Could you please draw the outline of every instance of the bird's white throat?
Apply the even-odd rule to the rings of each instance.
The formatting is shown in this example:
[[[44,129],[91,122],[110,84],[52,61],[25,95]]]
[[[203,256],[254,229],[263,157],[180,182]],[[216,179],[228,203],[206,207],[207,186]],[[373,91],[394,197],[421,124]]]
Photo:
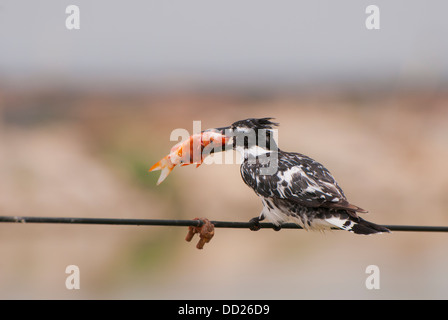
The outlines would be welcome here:
[[[248,148],[245,148],[241,146],[237,146],[236,149],[240,154],[240,155],[246,159],[252,157],[256,157],[267,154],[267,153],[271,153],[272,151],[262,147],[255,145]]]

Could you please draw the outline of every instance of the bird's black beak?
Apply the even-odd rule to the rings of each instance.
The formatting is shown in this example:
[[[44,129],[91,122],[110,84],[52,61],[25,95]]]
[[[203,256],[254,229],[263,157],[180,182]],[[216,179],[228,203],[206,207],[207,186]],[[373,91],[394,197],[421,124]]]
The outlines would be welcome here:
[[[233,132],[230,126],[226,126],[226,127],[213,128],[205,130],[205,131],[209,131],[218,133],[226,137],[227,142],[225,146],[222,147],[226,150],[229,145],[231,149],[232,148],[233,142]],[[210,152],[213,153],[214,153],[214,151]]]

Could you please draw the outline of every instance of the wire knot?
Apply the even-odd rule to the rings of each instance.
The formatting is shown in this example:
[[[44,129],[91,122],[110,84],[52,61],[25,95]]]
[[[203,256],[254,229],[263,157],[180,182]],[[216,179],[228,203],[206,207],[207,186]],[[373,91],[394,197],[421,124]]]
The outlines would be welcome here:
[[[214,226],[208,219],[204,218],[196,218],[193,220],[198,220],[201,222],[200,226],[189,226],[189,229],[187,235],[185,239],[186,241],[190,242],[195,234],[198,233],[200,238],[196,246],[197,249],[203,249],[204,245],[210,241],[213,238],[214,234]]]

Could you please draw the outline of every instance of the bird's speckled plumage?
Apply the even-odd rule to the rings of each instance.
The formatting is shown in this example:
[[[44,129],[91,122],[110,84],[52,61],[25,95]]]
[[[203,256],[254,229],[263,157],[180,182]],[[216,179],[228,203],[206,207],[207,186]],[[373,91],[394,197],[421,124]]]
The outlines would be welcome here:
[[[327,168],[318,162],[303,154],[283,151],[277,148],[276,143],[262,143],[264,152],[260,152],[260,147],[257,146],[257,153],[253,153],[254,145],[235,146],[236,149],[243,153],[244,159],[240,169],[242,178],[247,185],[252,188],[261,199],[263,204],[263,209],[258,219],[260,221],[266,218],[274,224],[279,225],[284,222],[291,221],[297,223],[306,229],[319,230],[338,228],[360,234],[367,234],[389,232],[386,228],[367,221],[359,217],[357,213],[366,213],[364,209],[349,203],[343,191]],[[249,128],[257,131],[261,129],[268,130],[277,124],[270,121],[271,118],[241,120],[234,123],[230,128],[235,132],[246,132]],[[267,168],[269,161],[277,161],[277,171],[273,174],[263,174],[262,170]],[[257,145],[261,142],[257,139]]]

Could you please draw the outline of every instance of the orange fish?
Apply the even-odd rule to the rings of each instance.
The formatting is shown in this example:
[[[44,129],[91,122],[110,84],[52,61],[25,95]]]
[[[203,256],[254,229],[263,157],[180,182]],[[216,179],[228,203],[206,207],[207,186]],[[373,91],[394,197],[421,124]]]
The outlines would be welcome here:
[[[198,168],[202,163],[204,159],[208,154],[203,154],[204,148],[208,146],[211,148],[223,147],[228,141],[228,137],[217,132],[211,131],[204,131],[200,133],[192,135],[186,140],[177,144],[171,149],[170,153],[155,164],[149,169],[149,172],[158,170],[162,171],[157,183],[158,186],[169,174],[173,170],[175,166],[179,165],[179,164],[183,166],[191,164],[196,164]]]

